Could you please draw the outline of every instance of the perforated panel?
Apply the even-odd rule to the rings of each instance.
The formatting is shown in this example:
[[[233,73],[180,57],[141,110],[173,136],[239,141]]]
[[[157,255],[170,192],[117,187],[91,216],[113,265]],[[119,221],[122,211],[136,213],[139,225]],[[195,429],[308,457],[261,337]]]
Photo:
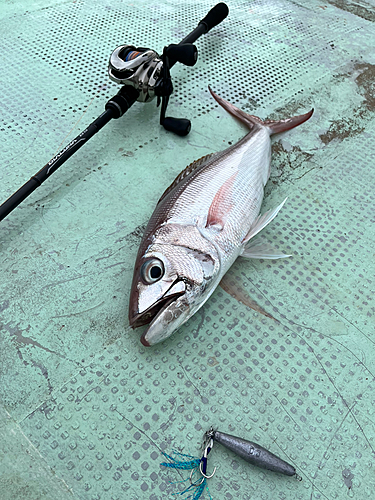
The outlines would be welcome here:
[[[172,498],[186,487],[187,474],[161,469],[162,452],[175,449],[199,456],[203,434],[210,426],[257,442],[296,467],[302,482],[252,467],[216,444],[210,455],[209,469],[219,466],[208,487],[214,500],[241,499],[371,498],[373,489],[374,433],[374,195],[374,69],[372,8],[344,2],[249,1],[231,1],[229,18],[196,42],[200,58],[195,68],[173,67],[175,92],[169,102],[169,114],[193,119],[192,133],[183,139],[160,129],[156,104],[135,104],[122,119],[110,123],[0,225],[0,262],[1,400],[7,424],[0,428],[8,465],[0,467],[1,498],[52,498],[50,484],[54,484],[53,497],[95,500]],[[187,164],[205,154],[221,150],[244,135],[244,130],[214,103],[206,88],[209,83],[219,95],[261,118],[284,117],[316,108],[311,121],[273,140],[273,166],[262,211],[275,206],[288,195],[287,204],[265,233],[268,239],[293,258],[280,261],[237,261],[230,272],[233,278],[274,320],[250,309],[220,288],[197,314],[171,338],[148,350],[139,343],[140,332],[128,328],[127,311],[132,270],[142,231],[162,191]],[[127,3],[116,1],[39,2],[24,12],[9,4],[0,25],[3,54],[0,128],[2,157],[0,196],[2,201],[50,159],[52,155],[102,112],[106,100],[119,90],[107,77],[108,57],[116,46],[126,42],[162,51],[164,44],[180,42],[213,5],[209,2]],[[10,437],[16,435],[13,450]]]

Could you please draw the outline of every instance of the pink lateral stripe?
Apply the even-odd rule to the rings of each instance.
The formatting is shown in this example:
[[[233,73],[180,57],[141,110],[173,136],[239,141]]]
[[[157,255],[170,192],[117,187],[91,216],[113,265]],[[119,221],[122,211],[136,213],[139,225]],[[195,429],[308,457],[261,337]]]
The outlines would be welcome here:
[[[235,172],[232,176],[228,178],[225,182],[220,188],[216,194],[209,208],[207,219],[206,226],[207,227],[215,225],[220,225],[223,229],[225,222],[225,220],[229,212],[233,207],[232,202],[228,199],[230,198],[234,182],[238,172]]]

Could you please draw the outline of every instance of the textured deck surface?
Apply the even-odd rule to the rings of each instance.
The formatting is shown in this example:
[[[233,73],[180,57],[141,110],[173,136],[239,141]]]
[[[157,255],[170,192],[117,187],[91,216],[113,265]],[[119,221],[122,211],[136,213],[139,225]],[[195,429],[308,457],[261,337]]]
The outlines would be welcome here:
[[[375,10],[373,2],[341,0],[228,1],[230,17],[197,42],[200,58],[195,68],[173,67],[175,92],[170,101],[169,114],[193,119],[192,133],[181,139],[159,127],[156,103],[134,105],[124,117],[110,123],[0,225],[0,499],[67,499],[98,500],[173,498],[183,485],[170,483],[187,477],[161,468],[163,449],[199,455],[203,434],[210,426],[255,441],[296,466],[302,482],[255,468],[215,445],[208,467],[219,466],[208,486],[213,499],[371,499],[375,486],[375,250],[375,94]],[[219,288],[203,309],[172,337],[153,348],[145,348],[139,343],[140,332],[128,329],[127,311],[132,269],[143,228],[163,190],[186,165],[205,154],[223,149],[244,135],[244,130],[214,102],[206,88],[209,83],[220,96],[263,118],[284,117],[316,108],[311,121],[274,139],[272,172],[262,210],[276,206],[288,195],[288,202],[266,233],[291,258],[283,261],[238,261],[231,271],[252,298],[278,321],[252,311]],[[19,2],[7,0],[0,4],[1,69],[0,74],[0,202],[11,194],[100,113],[107,99],[119,90],[107,77],[107,60],[116,46],[125,42],[161,51],[166,43],[178,43],[215,3],[208,1],[96,0]]]

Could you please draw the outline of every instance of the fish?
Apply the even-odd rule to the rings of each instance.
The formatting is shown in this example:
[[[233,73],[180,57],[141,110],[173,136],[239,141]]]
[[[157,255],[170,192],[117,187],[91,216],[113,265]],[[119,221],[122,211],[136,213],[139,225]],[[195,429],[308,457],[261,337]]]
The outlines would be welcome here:
[[[247,258],[276,259],[289,257],[273,247],[258,233],[274,219],[285,203],[286,199],[277,207],[259,215],[264,194],[264,188],[270,176],[271,162],[271,135],[286,131],[307,121],[313,114],[313,109],[305,114],[277,121],[261,119],[246,113],[219,96],[209,87],[210,94],[223,108],[248,128],[248,133],[235,144],[222,151],[206,155],[187,166],[161,196],[150,218],[141,241],[135,263],[129,302],[129,323],[132,328],[148,325],[141,335],[141,343],[148,348],[168,338],[201,308],[213,293],[227,271],[239,256]]]

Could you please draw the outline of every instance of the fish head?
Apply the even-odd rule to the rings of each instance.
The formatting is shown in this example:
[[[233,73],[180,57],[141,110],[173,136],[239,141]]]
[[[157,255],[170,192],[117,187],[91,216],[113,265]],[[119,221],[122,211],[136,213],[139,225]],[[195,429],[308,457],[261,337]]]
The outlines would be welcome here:
[[[183,246],[179,244],[162,242],[151,244],[144,253],[138,256],[135,266],[129,304],[129,324],[134,328],[148,324],[148,328],[142,333],[141,342],[146,346],[150,346],[162,341],[167,338],[193,315],[203,304],[215,288],[220,266],[218,257],[213,251],[205,252],[200,249]]]

